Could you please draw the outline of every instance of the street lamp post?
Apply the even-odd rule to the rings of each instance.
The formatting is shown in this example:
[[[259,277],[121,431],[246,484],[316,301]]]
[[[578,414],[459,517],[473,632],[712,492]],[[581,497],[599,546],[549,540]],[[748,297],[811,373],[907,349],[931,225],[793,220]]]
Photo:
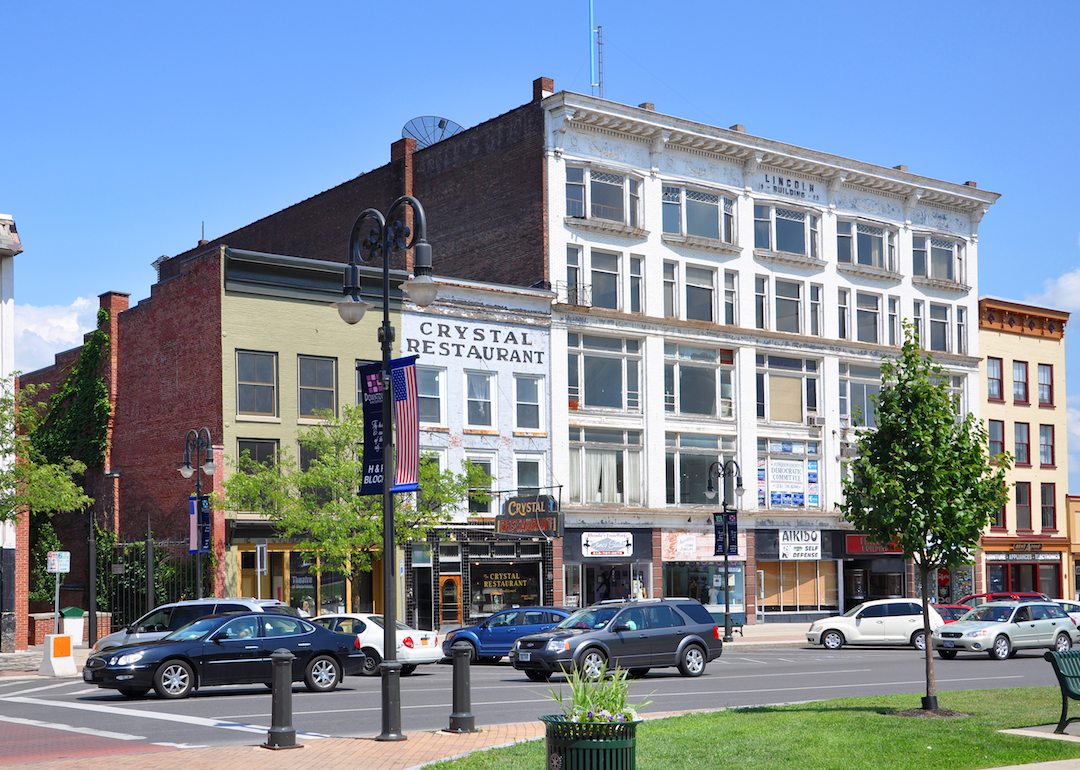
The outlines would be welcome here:
[[[203,473],[209,476],[213,475],[216,469],[213,457],[213,450],[211,436],[208,428],[204,427],[198,430],[194,429],[189,430],[186,437],[183,461],[179,471],[184,478],[190,478],[195,474],[196,494],[196,518],[198,523],[199,507],[201,503],[202,482],[196,468],[192,466],[192,456],[194,452],[196,465],[201,458],[205,458],[200,467]],[[203,599],[202,555],[201,548],[201,529],[199,533],[200,542],[196,542],[196,561],[197,599]]]
[[[732,642],[732,622],[730,610],[729,544],[729,515],[733,510],[731,506],[734,495],[740,499],[745,491],[739,466],[735,460],[728,460],[724,462],[714,462],[710,467],[706,495],[710,500],[717,496],[713,481],[723,478],[723,491],[722,510],[723,532],[724,583],[725,616],[723,642]],[[736,477],[736,484],[733,497],[730,481],[733,472]]]
[[[385,216],[374,208],[364,209],[354,222],[349,242],[349,261],[344,274],[343,300],[333,304],[343,320],[350,324],[358,323],[370,305],[360,298],[359,263],[364,261],[360,253],[362,249],[371,258],[380,257],[382,262],[382,300],[383,318],[378,337],[382,347],[383,423],[384,448],[383,483],[383,624],[384,637],[382,668],[382,731],[375,740],[398,741],[407,739],[401,730],[400,676],[401,666],[397,659],[397,604],[395,531],[392,487],[393,407],[390,366],[394,330],[390,323],[389,305],[390,283],[390,257],[395,250],[414,249],[414,278],[402,284],[401,288],[417,306],[426,307],[434,301],[438,288],[431,276],[431,248],[426,239],[426,217],[420,202],[407,194],[395,200]],[[416,227],[412,239],[410,229],[401,219],[407,206],[412,209]],[[366,223],[371,227],[365,238],[361,235]]]

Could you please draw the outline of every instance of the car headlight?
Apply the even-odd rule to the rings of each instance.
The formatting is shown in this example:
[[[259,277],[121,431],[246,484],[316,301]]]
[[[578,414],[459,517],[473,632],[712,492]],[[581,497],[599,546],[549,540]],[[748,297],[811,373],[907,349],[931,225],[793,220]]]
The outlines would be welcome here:
[[[511,649],[514,651],[518,650],[520,647],[520,640],[515,640],[513,644]]]
[[[980,629],[967,632],[965,636],[969,638],[979,638],[984,637],[988,635],[988,631],[984,629]]]
[[[817,632],[821,630],[821,624],[816,622],[811,624],[811,626],[809,630],[811,632]]]
[[[545,648],[547,652],[557,653],[567,651],[570,649],[569,641],[562,639],[552,639],[547,644]]]
[[[142,650],[128,653],[113,657],[110,661],[110,665],[119,666],[126,666],[131,665],[142,659],[145,655],[145,651]]]

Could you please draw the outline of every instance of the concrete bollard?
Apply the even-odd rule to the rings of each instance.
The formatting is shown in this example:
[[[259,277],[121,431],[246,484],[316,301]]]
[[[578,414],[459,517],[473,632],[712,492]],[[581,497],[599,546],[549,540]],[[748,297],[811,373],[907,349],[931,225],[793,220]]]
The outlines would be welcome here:
[[[471,705],[470,660],[472,648],[468,642],[460,642],[452,646],[453,674],[453,711],[450,717],[449,727],[443,731],[458,734],[476,732],[474,716],[471,712]]]
[[[295,657],[290,651],[281,648],[270,655],[273,667],[272,680],[272,726],[268,731],[266,743],[261,746],[271,749],[282,749],[301,748],[302,744],[296,744],[296,732],[292,725],[292,663]]]

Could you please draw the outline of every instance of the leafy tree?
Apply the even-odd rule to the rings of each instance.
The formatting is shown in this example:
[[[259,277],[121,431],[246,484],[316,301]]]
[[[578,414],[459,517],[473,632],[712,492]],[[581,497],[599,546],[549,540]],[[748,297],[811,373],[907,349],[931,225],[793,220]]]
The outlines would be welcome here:
[[[285,537],[299,537],[298,547],[304,553],[318,558],[314,572],[339,572],[353,575],[371,570],[372,562],[382,554],[382,495],[357,496],[363,476],[363,422],[362,407],[344,405],[338,418],[328,413],[320,424],[304,427],[299,435],[300,463],[287,448],[281,447],[275,463],[256,464],[246,453],[235,462],[236,471],[224,483],[220,504],[231,510],[260,512],[266,516]],[[449,522],[451,513],[471,498],[486,501],[491,478],[478,466],[468,463],[465,472],[440,471],[432,456],[422,456],[419,471],[420,493],[395,495],[394,511],[396,543],[424,540],[435,526]]]
[[[858,457],[852,462],[852,474],[843,481],[844,501],[840,506],[846,518],[878,544],[895,546],[917,566],[922,591],[924,626],[928,630],[931,577],[940,568],[954,568],[970,562],[981,535],[1007,500],[1005,470],[1010,464],[1009,456],[988,457],[986,429],[971,413],[959,417],[955,396],[949,392],[947,373],[919,350],[913,326],[904,324],[905,339],[899,359],[882,361],[882,388],[876,400],[878,428],[862,435],[858,442]],[[926,693],[922,708],[937,708],[932,649],[927,635],[926,651]]]

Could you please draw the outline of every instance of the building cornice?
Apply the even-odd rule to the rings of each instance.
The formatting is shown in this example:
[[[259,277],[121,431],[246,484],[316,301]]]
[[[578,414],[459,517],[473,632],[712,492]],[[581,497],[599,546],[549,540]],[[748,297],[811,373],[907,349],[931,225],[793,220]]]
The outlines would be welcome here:
[[[742,165],[747,180],[762,166],[823,179],[831,186],[840,184],[872,192],[893,194],[907,200],[941,205],[971,214],[975,225],[1000,195],[965,184],[957,184],[920,176],[898,169],[890,169],[762,138],[734,130],[720,128],[592,97],[562,91],[545,99],[544,106],[552,115],[555,135],[551,139],[553,151],[561,152],[565,133],[573,125],[605,130],[649,144],[655,156],[671,147],[705,153]],[[652,165],[655,169],[658,164],[654,157]]]
[[[984,297],[979,300],[979,329],[1026,336],[1059,340],[1063,337],[1070,313],[988,297]]]

